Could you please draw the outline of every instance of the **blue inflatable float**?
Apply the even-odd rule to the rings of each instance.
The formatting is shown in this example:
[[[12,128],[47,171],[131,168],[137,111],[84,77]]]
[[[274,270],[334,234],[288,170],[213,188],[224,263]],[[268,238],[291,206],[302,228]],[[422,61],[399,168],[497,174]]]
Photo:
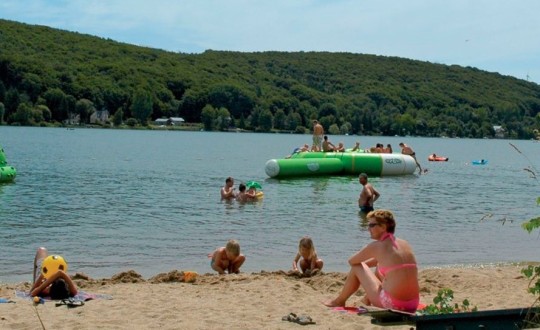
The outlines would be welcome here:
[[[480,160],[473,160],[472,163],[474,165],[486,165],[488,164],[488,160],[482,159]]]

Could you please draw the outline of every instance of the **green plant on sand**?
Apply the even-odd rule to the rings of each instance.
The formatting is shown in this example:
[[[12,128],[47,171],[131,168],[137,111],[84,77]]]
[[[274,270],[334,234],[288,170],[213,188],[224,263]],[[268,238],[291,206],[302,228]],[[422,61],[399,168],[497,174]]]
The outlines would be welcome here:
[[[529,265],[520,271],[529,279],[528,293],[529,292],[534,295],[535,299],[531,305],[531,309],[535,307],[540,308],[540,266]],[[540,326],[540,313],[532,311],[530,311],[527,316],[525,322],[526,322],[525,327],[531,327],[531,328]],[[529,234],[536,229],[540,229],[540,216],[538,216],[522,223],[522,228],[526,230]],[[538,172],[533,164],[528,157],[519,150],[516,146],[509,142],[510,145],[529,162],[529,168],[523,169],[528,172],[533,179],[538,181],[537,174]],[[536,202],[537,206],[540,205],[540,197],[537,197]]]
[[[477,311],[477,306],[472,307],[468,299],[463,300],[462,304],[460,305],[457,303],[452,303],[454,296],[454,291],[448,288],[444,288],[439,290],[437,296],[433,300],[433,304],[428,305],[422,310],[417,312],[417,314],[422,315],[433,315],[453,313],[464,312],[473,312]]]

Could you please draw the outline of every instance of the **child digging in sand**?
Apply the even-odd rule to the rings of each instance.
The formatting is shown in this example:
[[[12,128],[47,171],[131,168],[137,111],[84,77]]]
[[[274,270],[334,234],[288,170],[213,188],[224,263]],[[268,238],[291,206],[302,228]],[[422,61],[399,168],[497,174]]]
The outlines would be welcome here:
[[[245,256],[242,254],[240,254],[240,247],[239,243],[235,240],[229,240],[226,246],[218,248],[212,253],[207,256],[212,259],[211,262],[211,268],[216,271],[220,274],[225,274],[225,270],[230,274],[235,273],[239,273],[239,269],[245,261]]]
[[[299,249],[297,254],[293,262],[293,269],[295,272],[299,272],[298,267],[299,263],[301,270],[303,274],[309,276],[314,275],[322,269],[323,265],[323,260],[317,257],[317,254],[313,242],[311,238],[306,236],[300,240],[299,245]]]

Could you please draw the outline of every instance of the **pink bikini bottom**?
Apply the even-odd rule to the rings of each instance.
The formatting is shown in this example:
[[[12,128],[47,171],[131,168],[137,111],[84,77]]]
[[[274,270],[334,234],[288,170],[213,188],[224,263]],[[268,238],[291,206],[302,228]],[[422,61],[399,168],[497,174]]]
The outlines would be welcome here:
[[[383,289],[381,289],[379,297],[383,308],[385,308],[397,310],[404,311],[412,313],[416,312],[419,302],[419,297],[406,301],[397,299],[393,297],[389,294]]]

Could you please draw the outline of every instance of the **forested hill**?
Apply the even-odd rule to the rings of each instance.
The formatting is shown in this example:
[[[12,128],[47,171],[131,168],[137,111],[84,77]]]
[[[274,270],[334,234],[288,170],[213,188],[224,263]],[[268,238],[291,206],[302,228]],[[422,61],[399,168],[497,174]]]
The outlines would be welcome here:
[[[493,125],[501,125],[510,137],[531,138],[540,127],[540,85],[526,81],[469,67],[449,66],[399,58],[347,53],[307,52],[270,52],[252,53],[209,51],[199,54],[176,53],[121,43],[107,39],[45,27],[0,20],[0,118],[4,123],[26,125],[45,125],[64,122],[69,118],[79,117],[82,123],[86,123],[94,111],[108,110],[111,115],[109,121],[115,124],[145,125],[156,118],[181,116],[189,122],[202,122],[206,129],[226,129],[234,126],[258,131],[285,130],[304,132],[304,127],[311,128],[310,120],[317,117],[330,133],[439,136],[482,137],[494,135]]]

